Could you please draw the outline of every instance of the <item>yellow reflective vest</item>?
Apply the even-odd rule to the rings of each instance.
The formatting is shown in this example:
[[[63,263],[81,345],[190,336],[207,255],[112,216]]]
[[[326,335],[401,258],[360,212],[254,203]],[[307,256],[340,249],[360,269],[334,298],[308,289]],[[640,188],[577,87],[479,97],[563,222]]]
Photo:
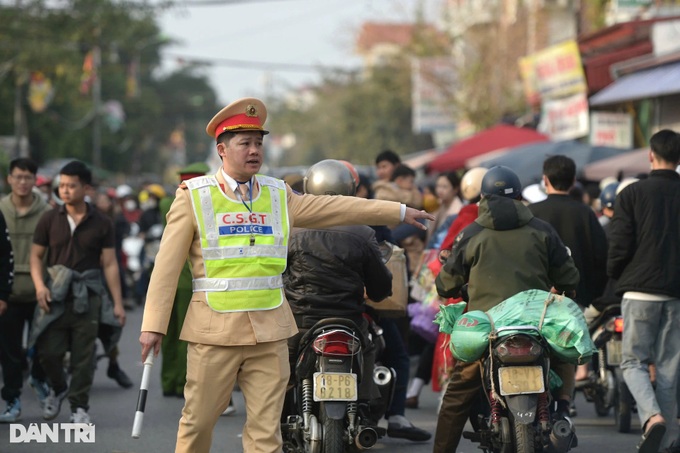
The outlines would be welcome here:
[[[232,200],[223,193],[216,178],[212,176],[203,176],[186,180],[198,226],[206,278],[193,279],[193,292],[205,291],[207,304],[217,312],[268,310],[280,306],[284,300],[283,284],[281,275],[286,268],[289,227],[286,187],[284,181],[257,174],[256,179],[260,186],[260,193],[250,202]]]

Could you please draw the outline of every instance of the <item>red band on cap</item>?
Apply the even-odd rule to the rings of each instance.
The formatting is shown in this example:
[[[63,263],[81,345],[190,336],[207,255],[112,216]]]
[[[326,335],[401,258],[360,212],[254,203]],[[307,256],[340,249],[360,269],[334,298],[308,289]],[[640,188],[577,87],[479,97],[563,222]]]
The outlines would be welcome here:
[[[263,130],[259,117],[248,116],[245,114],[239,114],[230,117],[219,123],[215,130],[215,138],[216,138],[223,133],[234,130]]]

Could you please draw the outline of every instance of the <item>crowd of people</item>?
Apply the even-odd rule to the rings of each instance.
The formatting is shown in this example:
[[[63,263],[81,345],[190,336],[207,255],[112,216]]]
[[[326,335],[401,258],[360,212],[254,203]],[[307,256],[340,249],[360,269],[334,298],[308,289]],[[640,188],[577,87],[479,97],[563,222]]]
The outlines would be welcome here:
[[[162,221],[158,205],[167,195],[160,184],[147,184],[136,194],[130,186],[97,187],[87,166],[79,161],[70,162],[52,179],[40,175],[38,165],[29,158],[20,157],[11,161],[7,170],[7,180],[10,191],[0,199],[0,210],[8,232],[6,245],[12,253],[2,252],[3,291],[0,295],[0,363],[3,379],[2,397],[7,407],[0,415],[0,423],[11,423],[20,419],[24,372],[28,371],[28,383],[38,398],[45,421],[58,417],[63,399],[68,398],[71,408],[71,421],[85,423],[89,421],[89,391],[99,359],[107,360],[106,375],[123,388],[132,388],[133,382],[120,365],[118,344],[125,321],[125,311],[142,304],[146,290],[142,277],[152,266],[131,266],[131,260],[150,261],[144,254],[151,242],[144,237]],[[125,251],[123,245],[129,238],[141,245]]]
[[[471,306],[484,311],[524,289],[554,290],[574,298],[590,321],[608,304],[621,304],[625,322],[622,370],[637,404],[643,433],[639,448],[642,453],[675,452],[680,331],[672,327],[680,317],[680,289],[675,269],[679,267],[680,135],[665,129],[650,138],[650,175],[640,175],[636,183],[604,180],[595,194],[578,189],[575,163],[565,155],[545,158],[539,198],[526,192],[511,168],[502,167],[443,173],[418,184],[418,174],[389,149],[375,157],[375,182],[348,165],[353,182],[351,192],[307,191],[303,180],[261,176],[267,107],[257,99],[245,98],[224,107],[205,127],[223,164],[213,175],[204,163],[192,164],[179,172],[179,188],[170,196],[160,184],[147,185],[137,195],[129,185],[96,189],[89,167],[76,160],[63,167],[53,182],[38,177],[38,166],[28,158],[14,159],[7,170],[11,192],[0,200],[0,229],[8,232],[0,238],[0,361],[3,375],[2,397],[7,405],[0,422],[13,422],[20,419],[24,369],[47,421],[58,417],[63,400],[69,399],[72,423],[89,423],[89,394],[96,365],[98,338],[108,361],[107,375],[125,389],[134,385],[119,365],[117,344],[125,324],[125,310],[144,305],[140,339],[142,357],[163,352],[162,394],[185,399],[178,430],[176,452],[208,452],[218,416],[229,412],[232,390],[238,385],[246,400],[243,451],[281,451],[280,424],[296,338],[323,316],[344,316],[365,327],[366,297],[379,301],[394,291],[384,264],[378,258],[377,243],[386,239],[405,250],[409,274],[409,307],[400,318],[375,315],[387,341],[384,357],[367,357],[366,365],[378,360],[398,371],[395,395],[386,415],[388,437],[427,442],[433,435],[409,422],[405,410],[419,408],[419,396],[429,383],[442,394],[434,442],[434,452],[455,452],[480,381],[476,363],[455,362],[442,346],[448,340],[431,324],[438,305],[457,302],[466,290]],[[558,418],[574,416],[573,391],[591,375],[588,367],[556,363],[563,387],[556,397]],[[505,272],[507,261],[526,272]],[[22,340],[25,327],[31,326],[27,344]]]

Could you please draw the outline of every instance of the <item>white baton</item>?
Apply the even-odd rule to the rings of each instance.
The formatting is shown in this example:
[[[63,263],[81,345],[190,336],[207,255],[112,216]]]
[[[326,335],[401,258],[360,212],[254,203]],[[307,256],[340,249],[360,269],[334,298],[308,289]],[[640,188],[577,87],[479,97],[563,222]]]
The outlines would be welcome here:
[[[142,377],[133,425],[132,430],[132,438],[136,439],[140,437],[143,421],[149,381],[150,371],[153,365],[154,355],[153,349],[151,349],[148,354],[144,364]]]

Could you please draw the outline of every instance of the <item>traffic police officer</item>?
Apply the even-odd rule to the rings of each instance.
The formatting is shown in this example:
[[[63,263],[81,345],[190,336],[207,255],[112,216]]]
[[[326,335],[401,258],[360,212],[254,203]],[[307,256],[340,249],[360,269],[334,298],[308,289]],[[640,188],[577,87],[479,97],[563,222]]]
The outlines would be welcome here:
[[[216,174],[190,179],[179,190],[167,216],[167,223],[149,286],[141,330],[142,360],[152,351],[158,353],[162,336],[166,333],[179,275],[188,256],[193,274],[193,293],[180,338],[188,341],[187,382],[184,389],[185,403],[178,429],[176,452],[207,453],[210,449],[214,425],[228,404],[234,384],[238,382],[246,401],[246,421],[242,438],[244,452],[281,452],[282,442],[279,421],[290,371],[286,339],[297,332],[294,319],[284,296],[281,273],[285,270],[289,227],[321,228],[345,224],[393,224],[400,221],[423,228],[418,219],[433,219],[432,215],[392,202],[345,197],[297,195],[281,180],[257,174],[263,162],[263,135],[269,133],[263,128],[268,112],[259,99],[246,98],[234,102],[217,113],[205,129],[216,141],[216,147],[223,164]]]

